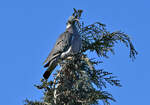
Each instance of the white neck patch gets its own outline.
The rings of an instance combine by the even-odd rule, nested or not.
[[[67,29],[71,27],[71,24],[67,24],[66,29],[67,27]]]

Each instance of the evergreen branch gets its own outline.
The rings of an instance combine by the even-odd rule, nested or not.
[[[134,60],[136,55],[138,54],[133,45],[130,39],[127,35],[120,31],[118,31],[110,33],[110,32],[106,30],[105,25],[99,22],[96,22],[96,23],[89,25],[85,27],[84,26],[80,27],[81,32],[83,41],[82,40],[83,44],[82,52],[87,52],[85,51],[90,50],[91,52],[95,51],[97,54],[99,56],[108,58],[108,52],[112,52],[110,53],[114,54],[114,49],[115,43],[121,42],[125,44],[128,47],[130,47],[130,53],[129,57],[133,59],[131,60]]]

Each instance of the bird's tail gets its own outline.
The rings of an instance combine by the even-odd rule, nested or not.
[[[56,59],[52,61],[51,62],[48,68],[43,75],[43,77],[47,80],[51,74],[54,69],[55,69],[58,64],[58,60]]]
[[[49,77],[51,73],[52,72],[48,70],[47,69],[43,75],[43,77],[47,80]]]

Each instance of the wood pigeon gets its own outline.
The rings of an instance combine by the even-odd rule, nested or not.
[[[45,61],[44,64],[44,68],[48,68],[43,75],[43,77],[47,80],[51,74],[52,72],[58,64],[60,61],[61,60],[65,59],[66,58],[70,55],[72,54],[76,54],[80,51],[82,42],[81,37],[78,31],[76,26],[76,22],[79,21],[78,19],[73,16],[72,16],[70,17],[69,17],[66,28],[66,31],[60,35],[56,42],[56,43],[53,48],[49,55]]]

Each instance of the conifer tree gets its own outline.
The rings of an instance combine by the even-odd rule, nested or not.
[[[125,44],[129,49],[130,55],[129,53],[129,57],[133,60],[134,60],[137,53],[128,35],[123,32],[120,31],[110,32],[106,29],[106,25],[99,22],[96,22],[90,25],[86,26],[85,26],[83,21],[81,21],[76,23],[77,26],[80,33],[82,37],[82,47],[81,51],[77,54],[73,55],[71,55],[71,58],[67,58],[60,62],[60,69],[55,71],[57,72],[54,75],[54,79],[52,80],[47,80],[41,79],[41,84],[39,85],[34,85],[39,89],[45,90],[44,91],[44,95],[41,101],[31,101],[27,99],[25,101],[24,105],[98,105],[100,100],[101,101],[106,105],[110,104],[110,101],[115,101],[114,96],[113,98],[112,94],[105,90],[109,84],[113,86],[121,87],[120,81],[111,73],[99,67],[99,65],[104,62],[98,60],[97,58],[89,58],[87,54],[91,53],[98,56],[99,57],[109,58],[108,52],[109,53],[110,52],[115,55],[114,49],[115,45],[120,42]],[[74,13],[73,14],[76,18],[81,19],[82,10],[78,10],[74,9]]]

